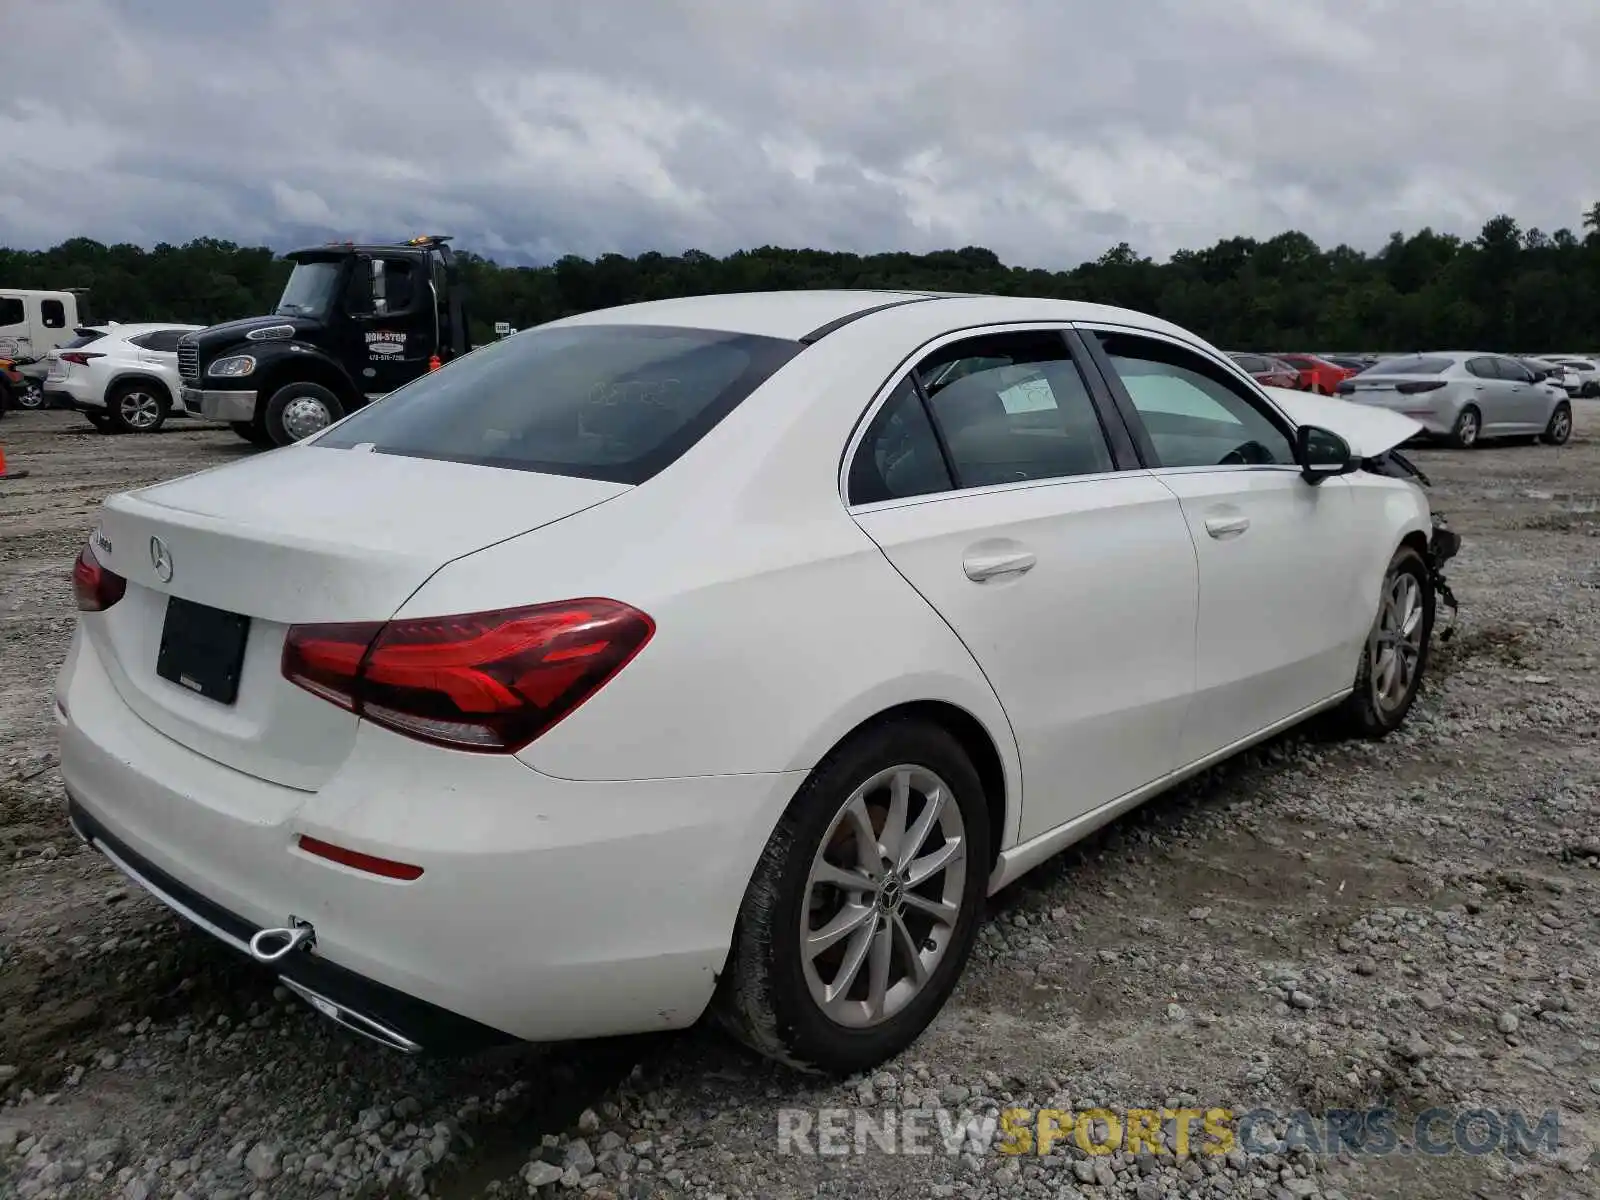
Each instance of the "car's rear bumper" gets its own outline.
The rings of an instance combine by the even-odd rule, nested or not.
[[[511,757],[444,751],[362,724],[349,759],[320,791],[300,791],[233,770],[146,725],[123,701],[90,639],[76,631],[56,687],[62,772],[75,818],[90,836],[122,858],[142,884],[204,918],[236,946],[254,932],[302,920],[313,925],[316,945],[279,974],[426,1047],[440,1028],[545,1041],[680,1028],[699,1019],[723,967],[740,903],[761,849],[804,774],[733,775],[617,782],[576,782],[550,778]],[[402,883],[311,855],[297,844],[301,835],[424,869],[419,879]]]
[[[378,983],[312,953],[292,953],[271,968],[280,980],[324,1015],[362,1035],[403,1052],[467,1052],[514,1040],[508,1035]],[[205,897],[154,865],[124,843],[68,793],[68,816],[75,833],[127,876],[180,915],[243,954],[250,954],[250,941],[261,929]]]
[[[43,395],[48,406],[87,413],[103,414],[107,411],[103,395],[96,395],[84,389],[71,389],[61,381],[47,381],[43,385]]]
[[[180,391],[180,398],[186,410],[212,420],[235,422],[250,422],[254,417],[257,393],[247,390],[228,390],[198,389],[185,386]]]

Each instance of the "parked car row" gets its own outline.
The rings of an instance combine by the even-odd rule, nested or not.
[[[1486,437],[1537,437],[1554,446],[1566,443],[1573,429],[1569,387],[1557,381],[1553,364],[1501,354],[1471,351],[1422,353],[1386,358],[1338,385],[1337,394],[1355,403],[1396,411],[1419,422],[1426,436],[1469,449]]]
[[[1299,352],[1268,355],[1250,352],[1234,352],[1229,355],[1240,367],[1264,386],[1279,387],[1325,395],[1334,395],[1340,383],[1364,367],[1355,360],[1336,361],[1326,356]]]

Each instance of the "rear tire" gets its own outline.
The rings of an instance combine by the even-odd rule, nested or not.
[[[712,1009],[718,1022],[751,1049],[800,1069],[843,1075],[868,1069],[905,1050],[937,1015],[958,981],[976,936],[986,892],[991,832],[982,784],[965,751],[947,731],[927,722],[895,719],[855,735],[827,756],[801,788],[773,832],[749,883]],[[830,928],[840,932],[823,949],[807,953],[803,942]],[[931,865],[953,845],[941,867]],[[923,823],[930,804],[937,816]]]
[[[38,380],[26,377],[20,391],[13,399],[13,403],[20,409],[32,411],[37,411],[48,407],[44,396],[42,384]]]
[[[265,431],[275,446],[286,446],[313,435],[344,416],[346,409],[333,391],[319,384],[308,382],[294,382],[279,388],[267,402],[264,419]]]
[[[1472,449],[1477,445],[1481,434],[1481,415],[1475,405],[1467,405],[1460,412],[1449,436],[1449,444],[1459,449]]]
[[[1563,401],[1558,403],[1544,432],[1540,437],[1546,444],[1558,446],[1564,444],[1570,439],[1572,432],[1572,412],[1570,403]]]
[[[1380,739],[1403,725],[1427,668],[1435,610],[1435,597],[1430,573],[1421,555],[1411,546],[1402,546],[1391,560],[1379,594],[1378,612],[1363,648],[1352,694],[1345,701],[1342,713],[1351,732],[1362,738]]]
[[[161,386],[140,380],[134,380],[115,385],[106,396],[107,418],[119,433],[156,433],[164,424],[171,409],[171,398]]]

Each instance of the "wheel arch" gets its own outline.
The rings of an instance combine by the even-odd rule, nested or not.
[[[160,391],[166,398],[170,409],[176,399],[170,386],[157,375],[135,369],[118,371],[107,384],[103,395],[108,399],[116,389],[128,383],[135,383],[150,386]]]
[[[1006,763],[996,739],[986,725],[967,709],[945,700],[923,699],[898,703],[858,722],[833,742],[819,762],[839,746],[868,730],[896,720],[917,720],[939,727],[956,740],[972,762],[982,784],[991,829],[990,868],[995,865],[1003,848],[1009,844],[1019,812],[1013,798],[1014,789],[1008,785]]]
[[[360,405],[362,398],[359,390],[349,376],[339,365],[320,353],[305,353],[278,357],[261,371],[256,387],[258,404],[265,404],[280,388],[293,383],[313,383],[331,389],[349,411]]]

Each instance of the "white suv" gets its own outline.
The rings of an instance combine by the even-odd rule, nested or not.
[[[176,349],[179,337],[199,326],[164,323],[132,323],[79,328],[77,337],[46,354],[48,369],[44,382],[45,398],[52,405],[81,411],[100,432],[156,432],[171,414],[186,414],[180,395]]]

